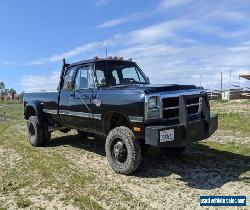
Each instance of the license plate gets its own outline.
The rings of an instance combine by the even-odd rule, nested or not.
[[[160,131],[160,142],[164,143],[163,142],[173,141],[174,139],[174,129],[170,129],[168,130],[164,130]]]

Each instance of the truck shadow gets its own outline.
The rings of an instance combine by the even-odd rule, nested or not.
[[[197,144],[192,146],[189,152],[181,157],[169,159],[170,158],[163,157],[161,153],[155,149],[151,149],[147,154],[141,166],[145,170],[137,172],[137,176],[144,177],[153,178],[171,175],[172,174],[176,174],[175,178],[186,183],[187,186],[198,189],[211,189],[218,188],[229,182],[239,181],[250,182],[250,178],[246,175],[243,177],[241,177],[242,174],[250,170],[249,161],[250,163],[250,157],[226,151],[222,151],[215,149],[213,149],[206,145],[201,144]]]
[[[238,181],[243,181],[250,184],[250,178],[246,176],[241,177],[242,174],[250,170],[250,156],[246,156],[226,151],[222,151],[210,148],[206,145],[202,144],[197,144],[192,147],[188,153],[181,156],[181,157],[169,159],[164,156],[160,153],[159,149],[151,147],[144,157],[138,172],[137,172],[130,176],[145,178],[152,178],[166,177],[174,174],[174,178],[179,180],[185,182],[187,186],[198,189],[211,189],[218,188],[229,182]],[[87,139],[81,139],[78,135],[72,136],[55,137],[48,147],[54,147],[62,145],[68,145],[79,149],[83,149],[100,155],[105,156],[105,149],[104,151],[105,140],[101,137],[97,137],[93,139],[85,138]]]

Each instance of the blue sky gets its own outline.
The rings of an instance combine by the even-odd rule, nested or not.
[[[51,90],[56,89],[63,56],[70,62],[91,58],[97,55],[105,56],[105,41],[107,40],[110,55],[122,56],[126,58],[133,58],[150,78],[152,83],[171,83],[194,84],[199,85],[201,76],[202,85],[206,88],[214,89],[220,87],[220,72],[223,72],[224,80],[224,87],[228,87],[232,84],[250,87],[249,82],[239,78],[238,74],[250,72],[250,0],[223,0],[219,1],[211,0],[134,0],[98,0],[86,1],[76,0],[72,1],[66,0],[41,1],[25,0],[14,0],[1,2],[0,13],[0,81],[4,81],[7,87],[13,87],[19,91],[37,91],[42,89]]]

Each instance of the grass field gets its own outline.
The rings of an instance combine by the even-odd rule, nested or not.
[[[99,137],[93,138],[80,139],[73,130],[66,135],[56,131],[52,136],[52,141],[48,146],[41,148],[31,147],[26,138],[26,125],[23,117],[22,104],[16,103],[0,104],[0,209],[17,209],[21,208],[32,209],[170,209],[182,209],[186,208],[193,209],[199,208],[198,199],[200,195],[246,195],[250,195],[250,102],[246,101],[236,101],[232,102],[212,102],[212,110],[220,115],[219,131],[209,139],[200,143],[192,145],[188,153],[177,159],[165,159],[156,148],[151,148],[144,159],[138,172],[130,176],[116,175],[110,168],[105,158],[104,145],[104,139]]]

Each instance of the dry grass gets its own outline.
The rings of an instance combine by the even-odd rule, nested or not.
[[[198,199],[200,195],[249,195],[250,157],[249,139],[246,138],[250,133],[245,123],[249,124],[248,117],[244,120],[237,117],[243,113],[235,111],[231,103],[212,103],[213,111],[220,113],[220,129],[212,138],[201,143],[192,145],[188,154],[176,159],[169,159],[163,158],[159,151],[153,148],[149,150],[143,161],[139,171],[130,176],[116,175],[107,164],[104,151],[104,138],[92,138],[80,139],[73,130],[68,134],[54,133],[52,142],[47,147],[41,148],[32,148],[26,140],[26,127],[22,115],[22,108],[20,104],[0,104],[0,165],[1,169],[0,178],[0,209],[18,209],[22,208],[31,209],[171,209],[199,209]],[[250,110],[250,103],[239,103],[241,107],[247,105],[244,112],[244,116],[249,116]]]

